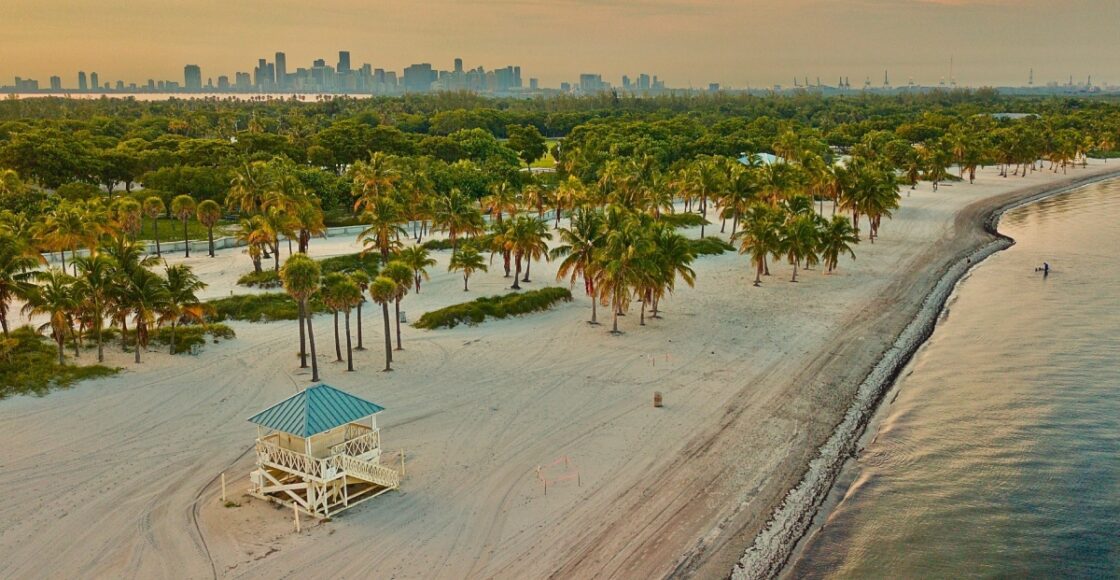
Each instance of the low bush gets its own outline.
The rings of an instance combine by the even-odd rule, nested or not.
[[[549,309],[557,302],[566,302],[572,300],[571,290],[561,287],[547,287],[539,290],[480,298],[473,301],[451,306],[423,314],[413,326],[425,329],[452,328],[460,324],[477,325],[489,318],[496,318],[500,319]]]
[[[214,310],[213,319],[216,323],[231,320],[254,322],[267,322],[298,319],[298,305],[287,293],[264,293],[253,295],[238,295],[216,299],[207,302]],[[311,307],[316,312],[322,312],[326,309],[317,300],[313,300]]]
[[[56,346],[51,340],[39,334],[29,327],[23,327],[12,331],[10,338],[0,338],[0,399],[17,394],[32,394],[41,395],[53,388],[66,387],[82,380],[110,376],[115,374],[120,370],[100,365],[79,366],[74,364],[58,365]]]
[[[727,252],[736,250],[735,246],[717,237],[705,237],[705,238],[689,241],[693,253],[696,257],[711,255],[719,255]]]
[[[380,261],[380,254],[373,252],[367,253],[359,253],[337,256],[320,260],[320,265],[324,276],[331,273],[344,273],[362,270],[372,276],[378,272]]]
[[[207,335],[213,343],[236,338],[236,333],[225,324],[215,323],[209,324],[187,325],[178,326],[173,330],[168,326],[161,327],[152,332],[150,339],[150,344],[170,345],[172,332],[175,336],[175,354],[190,352],[193,346],[204,346],[207,342]]]
[[[676,228],[698,227],[702,225],[709,225],[712,223],[705,219],[702,215],[690,212],[682,212],[678,213],[662,213],[659,220]]]
[[[269,288],[278,288],[282,285],[277,272],[271,269],[267,269],[260,272],[251,272],[240,277],[237,282],[238,285],[250,287]]]

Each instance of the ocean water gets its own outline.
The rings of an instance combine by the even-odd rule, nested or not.
[[[1120,179],[1088,186],[1005,214],[999,230],[1017,240],[1016,245],[978,265],[958,287],[940,324],[903,374],[878,431],[856,463],[854,484],[788,572],[788,577],[869,578],[1120,578]],[[1045,261],[1052,266],[1049,277],[1033,270]]]

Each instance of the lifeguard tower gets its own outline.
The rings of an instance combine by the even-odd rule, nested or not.
[[[376,416],[383,407],[324,384],[318,384],[300,392],[251,417],[249,421],[257,425],[258,433],[256,441],[257,469],[251,473],[251,495],[293,507],[313,516],[329,517],[358,503],[399,487],[403,468],[402,459],[401,472],[382,463],[381,441]]]

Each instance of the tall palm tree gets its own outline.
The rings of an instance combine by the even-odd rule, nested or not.
[[[430,257],[429,251],[422,246],[412,246],[400,250],[397,256],[397,260],[407,266],[411,272],[416,293],[420,293],[421,281],[430,279],[427,268],[431,267],[436,265],[436,260]]]
[[[349,273],[351,278],[358,287],[361,295],[364,296],[372,279],[370,273],[360,270]],[[362,307],[364,303],[364,299],[356,303],[357,327],[357,339],[358,344],[355,350],[364,351],[363,338]]]
[[[405,219],[402,208],[395,200],[383,197],[369,199],[363,202],[364,212],[362,216],[363,222],[369,225],[358,235],[358,239],[366,248],[366,252],[375,248],[380,252],[382,263],[388,263],[391,251],[400,246],[399,236],[407,233],[403,226]]]
[[[309,250],[309,244],[312,237],[324,236],[326,232],[323,213],[318,198],[309,198],[295,206],[292,215],[298,234],[299,252],[306,254]]]
[[[323,277],[320,295],[323,303],[333,315],[334,341],[337,362],[342,362],[341,346],[339,328],[339,313],[346,308],[346,299],[342,295],[342,284],[349,281],[347,277],[340,273],[330,273]]]
[[[652,251],[648,259],[650,278],[654,281],[644,299],[651,302],[651,315],[655,318],[660,318],[659,306],[661,298],[675,290],[677,278],[681,279],[691,288],[695,283],[695,272],[690,266],[696,257],[688,240],[666,224],[656,223],[652,228]]]
[[[226,198],[227,208],[245,214],[254,214],[263,210],[271,176],[267,162],[262,161],[254,161],[245,164],[236,171]]]
[[[386,365],[384,371],[392,371],[391,365],[392,361],[392,343],[390,329],[388,303],[395,300],[398,290],[396,282],[389,278],[383,276],[379,276],[371,282],[369,289],[370,296],[373,301],[381,305],[383,317]]]
[[[354,371],[353,360],[353,351],[351,339],[350,322],[350,313],[352,309],[360,305],[364,300],[362,291],[351,277],[341,282],[337,291],[338,296],[344,308],[345,330],[347,354],[347,370],[350,372]]]
[[[823,225],[819,233],[819,248],[828,274],[836,269],[840,255],[847,253],[855,260],[855,254],[852,246],[859,242],[854,230],[845,216],[833,216],[832,220]]]
[[[433,203],[433,228],[437,231],[447,232],[452,248],[453,253],[457,251],[458,240],[462,235],[470,236],[483,232],[485,228],[481,213],[469,197],[457,188],[453,188],[449,194],[435,197]]]
[[[485,259],[477,250],[470,246],[462,247],[461,249],[450,257],[448,271],[462,271],[464,282],[464,292],[469,291],[468,285],[470,276],[477,271],[488,271]]]
[[[115,210],[117,227],[128,235],[135,241],[142,227],[143,208],[141,203],[132,198],[119,198],[115,203]]]
[[[221,208],[214,200],[204,200],[198,205],[196,217],[201,224],[207,228],[208,234],[209,257],[215,257],[215,248],[213,231],[215,226],[221,218],[222,214]]]
[[[611,306],[612,314],[612,334],[619,334],[617,318],[629,308],[632,290],[639,284],[642,273],[642,259],[650,254],[650,240],[645,231],[648,226],[649,217],[643,215],[623,216],[619,223],[619,227],[609,229],[603,247],[596,254],[595,272],[597,279],[599,297],[602,304]]]
[[[72,318],[77,305],[74,289],[74,278],[61,269],[53,268],[45,271],[36,271],[34,277],[38,284],[28,296],[23,309],[24,314],[29,316],[46,315],[49,321],[39,328],[40,332],[49,328],[57,347],[59,364],[64,365],[64,347],[67,334],[73,334]]]
[[[814,263],[818,262],[815,251],[818,245],[816,216],[809,214],[792,215],[787,221],[782,229],[782,251],[793,266],[793,274],[790,282],[797,282],[798,265],[803,261]]]
[[[141,351],[147,348],[150,336],[149,331],[152,325],[156,323],[157,314],[165,309],[170,296],[169,295],[166,281],[160,276],[146,269],[139,269],[133,275],[124,288],[122,304],[132,317],[135,331],[136,343],[134,351],[136,364],[141,364]]]
[[[118,264],[110,253],[101,253],[92,256],[80,257],[76,260],[79,273],[77,281],[77,294],[85,310],[95,334],[98,354],[98,362],[104,362],[103,335],[104,319],[109,315],[115,295],[114,289],[119,280],[117,273]]]
[[[319,289],[321,274],[321,269],[317,261],[304,254],[296,254],[289,257],[284,266],[280,271],[280,277],[287,292],[298,303],[305,314],[303,318],[306,325],[306,331],[310,349],[312,372],[311,382],[318,382],[319,378],[315,340],[312,323],[313,313],[310,307],[310,300]]]
[[[435,264],[435,260],[426,260],[419,256],[409,256],[405,254],[416,246],[402,251],[399,258],[388,263],[381,271],[381,276],[391,279],[397,284],[397,292],[394,299],[395,309],[395,325],[397,344],[396,350],[403,350],[401,335],[401,320],[400,307],[403,297],[407,295],[411,286],[415,283],[418,291],[419,285],[418,277],[420,272],[427,274],[423,267]],[[413,270],[416,265],[421,265],[420,271]]]
[[[143,208],[144,214],[152,220],[152,236],[156,243],[157,252],[157,256],[161,256],[160,240],[158,230],[158,217],[166,212],[166,208],[161,198],[155,195],[147,197],[143,203]]]
[[[171,210],[173,215],[182,222],[184,239],[185,255],[186,259],[190,257],[190,249],[188,227],[189,220],[195,214],[196,206],[195,200],[190,195],[179,195],[172,200],[171,205]]]
[[[767,267],[766,260],[767,256],[776,253],[779,249],[780,236],[779,231],[783,215],[780,210],[763,203],[755,203],[744,216],[742,229],[736,234],[735,238],[740,240],[740,254],[750,254],[751,263],[756,267],[756,278],[753,283],[756,287],[761,285],[761,278]]]
[[[578,277],[583,280],[586,295],[592,299],[592,317],[589,324],[598,325],[596,308],[598,299],[594,273],[597,254],[605,242],[606,232],[605,228],[606,220],[602,210],[580,209],[573,213],[569,227],[559,229],[560,245],[551,250],[551,259],[563,258],[557,270],[557,280],[568,278],[573,287]]]
[[[513,217],[521,207],[521,194],[516,185],[505,179],[501,179],[491,186],[489,195],[483,197],[480,201],[483,211],[490,214],[498,224],[502,224],[504,212]]]
[[[158,310],[160,317],[160,323],[171,323],[170,354],[176,354],[175,346],[177,327],[180,322],[201,321],[207,308],[197,297],[197,293],[208,286],[195,275],[190,267],[184,264],[165,267],[167,297]]]
[[[354,205],[354,210],[369,211],[374,203],[386,199],[391,199],[402,173],[396,168],[397,158],[379,151],[371,154],[369,161],[359,161],[354,164],[350,171],[353,181],[352,195],[357,198]]]

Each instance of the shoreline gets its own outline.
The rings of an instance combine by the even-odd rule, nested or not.
[[[859,385],[855,397],[840,422],[812,460],[796,485],[782,496],[766,522],[731,570],[731,578],[775,578],[785,573],[814,530],[831,510],[829,504],[840,478],[857,458],[869,433],[868,427],[885,407],[883,403],[916,353],[933,333],[948,301],[969,271],[990,256],[1015,244],[1014,240],[998,231],[998,224],[1003,215],[1016,208],[1066,193],[1091,184],[1120,177],[1120,168],[1069,179],[1061,183],[1025,188],[973,203],[961,210],[956,217],[958,229],[966,219],[969,227],[991,238],[956,253],[956,257],[943,267],[933,287],[926,293],[913,317],[896,336]],[[980,214],[969,221],[972,213]]]

